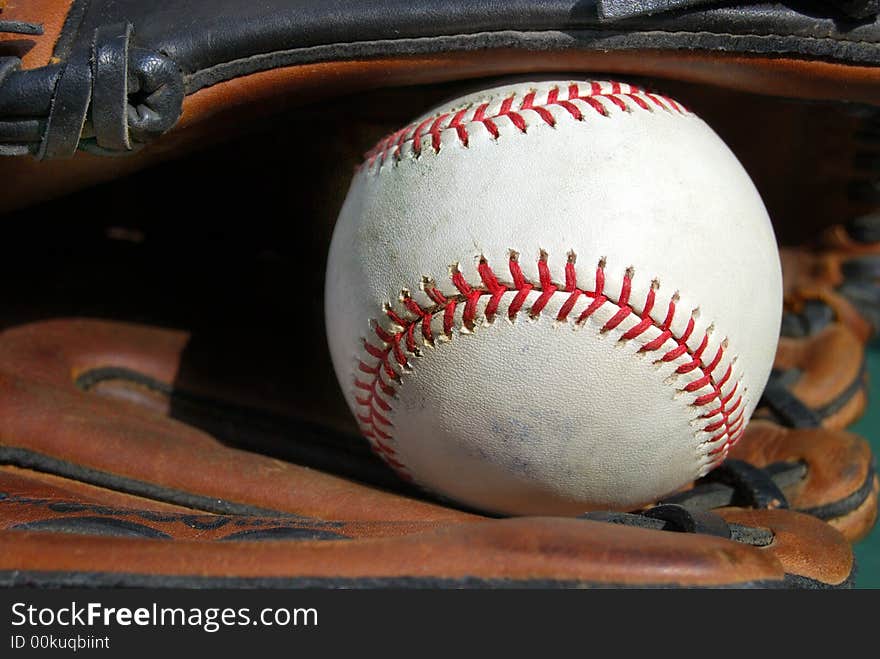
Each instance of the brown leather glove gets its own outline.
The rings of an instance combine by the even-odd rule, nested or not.
[[[783,267],[784,291],[788,313],[784,322],[783,333],[792,336],[814,334],[832,319],[846,326],[863,344],[875,334],[880,323],[880,212],[855,218],[844,224],[836,224],[825,230],[817,240],[804,246],[784,248],[780,252]]]
[[[773,370],[755,417],[773,420],[788,426],[806,428],[820,426],[832,429],[844,429],[857,420],[863,413],[867,404],[867,376],[864,346],[849,327],[840,322],[830,322],[823,327],[816,325],[811,329],[813,333],[803,336],[780,336]]]
[[[874,334],[880,322],[880,214],[859,217],[847,223],[829,227],[816,242],[799,247],[781,249],[785,304],[780,341],[771,378],[756,416],[775,420],[787,426],[800,427],[821,426],[834,429],[846,428],[861,416],[867,403],[867,380],[864,345]]]
[[[732,505],[763,509],[786,507],[824,520],[839,530],[852,542],[860,540],[872,530],[877,518],[878,481],[870,448],[865,440],[851,433],[816,428],[804,429],[791,429],[767,421],[753,420],[741,441],[733,448],[727,461],[689,490],[666,500],[703,510]]]
[[[591,513],[584,519],[530,518],[496,520],[431,501],[395,479],[341,423],[337,429],[285,416],[230,392],[210,391],[195,373],[182,374],[188,334],[145,326],[93,320],[55,320],[17,326],[0,333],[0,529],[0,578],[6,585],[185,585],[189,586],[300,585],[390,586],[620,585],[837,587],[851,585],[853,561],[849,543],[832,525],[785,507],[815,513],[855,539],[869,528],[876,510],[876,486],[865,442],[850,435],[822,430],[790,431],[768,424],[754,424],[736,450],[737,461],[660,506],[631,515]],[[275,457],[253,450],[274,447]]]

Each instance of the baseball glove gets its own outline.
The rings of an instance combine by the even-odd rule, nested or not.
[[[150,586],[555,586],[759,586],[838,587],[852,584],[853,560],[849,543],[870,529],[876,513],[876,484],[866,443],[853,435],[825,430],[789,430],[767,423],[753,423],[731,460],[691,488],[650,509],[629,514],[589,513],[580,520],[556,518],[494,519],[429,500],[395,478],[352,434],[268,411],[216,391],[216,384],[181,375],[181,356],[190,337],[183,332],[106,321],[52,320],[17,326],[0,334],[2,430],[0,481],[0,579],[5,585]]]
[[[251,304],[238,288],[221,286],[228,301],[223,312],[259,326],[259,341],[244,338],[253,328],[228,329],[215,322],[219,337],[118,321],[73,319],[17,320],[0,335],[2,445],[0,449],[0,541],[7,543],[0,572],[7,585],[276,586],[542,586],[688,586],[837,587],[851,585],[854,566],[849,544],[869,531],[876,517],[877,484],[867,443],[852,434],[824,429],[788,429],[770,422],[754,421],[723,467],[652,509],[627,515],[591,513],[583,520],[540,518],[496,520],[434,500],[396,478],[355,435],[355,428],[337,396],[323,394],[320,336],[240,309]],[[133,261],[121,275],[127,296],[142,295],[133,282],[144,276]],[[83,301],[75,282],[66,282],[66,292]],[[317,394],[299,388],[311,377]],[[95,281],[87,276],[84,284],[94,291]]]
[[[7,3],[0,11],[0,154],[0,209],[13,253],[0,266],[11,286],[0,313],[0,582],[9,585],[165,586],[494,587],[514,586],[847,587],[855,570],[850,544],[868,534],[877,516],[877,480],[867,442],[843,430],[866,406],[863,346],[877,325],[876,278],[880,76],[880,6],[872,0],[810,2],[796,8],[758,3],[571,1],[530,3],[432,3],[429,21],[419,4],[345,2],[330,16],[320,2],[273,0],[263,3],[78,0]],[[477,79],[561,72],[610,74],[673,93],[708,122],[743,162],[763,196],[782,246],[787,311],[773,376],[752,425],[722,467],[654,506],[628,513],[587,512],[583,518],[493,518],[437,500],[401,481],[368,451],[339,393],[325,345],[321,303],[327,244],[352,171],[377,139]]]
[[[772,375],[764,394],[765,407],[757,411],[757,417],[771,418],[789,426],[845,428],[861,416],[867,403],[867,376],[863,346],[874,336],[880,322],[880,302],[878,280],[880,267],[880,216],[872,214],[854,218],[843,224],[832,225],[806,245],[781,249],[785,302],[780,341]]]

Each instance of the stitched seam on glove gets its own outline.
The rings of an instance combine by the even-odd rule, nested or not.
[[[529,48],[529,42],[553,37],[559,43],[547,44],[542,42],[541,49],[577,50],[592,51],[645,49],[649,46],[634,46],[614,42],[634,36],[702,39],[723,38],[740,41],[764,41],[779,40],[784,42],[767,54],[780,55],[789,54],[797,58],[812,57],[801,53],[797,45],[807,43],[840,46],[876,46],[877,40],[828,37],[813,37],[779,34],[725,33],[648,30],[623,32],[602,32],[597,30],[584,29],[564,32],[560,30],[530,31],[501,30],[497,31],[405,38],[390,40],[369,40],[344,43],[330,43],[291,49],[275,50],[222,62],[184,73],[188,94],[224,81],[283,67],[315,64],[332,61],[347,61],[370,57],[394,57],[396,51],[392,48],[405,49],[398,56],[429,54],[433,52],[489,50],[508,48],[523,50]],[[671,46],[652,45],[669,51],[695,51],[710,52],[716,50],[694,43]],[[741,54],[749,51],[748,44],[730,49],[730,54]],[[232,76],[223,71],[248,67],[246,72],[236,71]],[[480,40],[490,39],[494,42],[488,45]],[[572,34],[582,34],[583,38],[575,38]],[[871,64],[860,62],[857,66],[867,66]],[[340,49],[349,49],[344,53],[340,54]]]

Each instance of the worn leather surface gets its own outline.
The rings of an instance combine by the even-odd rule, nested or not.
[[[795,311],[802,311],[809,301],[820,301],[831,309],[835,317],[843,324],[862,342],[866,342],[877,332],[879,299],[873,294],[880,270],[880,251],[876,229],[880,219],[874,215],[854,218],[849,227],[843,224],[835,224],[826,228],[822,235],[804,245],[782,250],[781,258],[788,275],[785,292],[788,306]],[[874,156],[869,152],[864,157],[870,159]]]
[[[782,332],[767,395],[756,416],[775,419],[783,424],[807,427],[818,425],[839,429],[847,427],[860,417],[867,403],[867,380],[864,345],[875,336],[880,319],[880,299],[877,295],[879,231],[877,214],[869,213],[826,228],[822,233],[803,241],[801,245],[783,248],[781,252],[785,298]]]
[[[785,84],[797,95],[813,95],[833,68],[848,84],[824,87],[824,98],[877,99],[860,81],[876,79],[878,28],[876,18],[854,19],[829,3],[813,3],[793,9],[779,3],[685,7],[677,11],[613,21],[602,20],[594,3],[573,3],[569,0],[537,3],[433,3],[427,8],[409,3],[342,2],[333,13],[315,2],[231,3],[219,13],[214,2],[79,2],[53,4],[44,36],[30,40],[8,39],[1,56],[26,70],[11,72],[0,85],[0,107],[6,123],[0,133],[0,152],[9,155],[35,154],[42,158],[70,157],[77,146],[107,153],[125,153],[151,141],[174,124],[180,114],[183,94],[268,71],[276,71],[297,92],[298,67],[378,59],[436,58],[455,53],[461,61],[456,74],[463,78],[474,63],[473,53],[489,50],[495,63],[481,74],[500,73],[502,68],[531,72],[549,66],[559,69],[568,54],[624,53],[630,73],[647,74],[671,53],[698,54],[697,60],[677,62],[678,74],[663,66],[668,77],[713,78],[715,83],[779,94],[778,83],[767,77],[767,67],[778,68],[776,57],[792,58],[792,69],[807,69],[808,74],[788,76]],[[89,73],[91,48],[105,49],[106,31],[126,34],[124,50],[133,54],[132,59],[118,58],[114,67]],[[99,93],[92,101],[89,122],[79,106],[93,91],[123,78],[132,81],[127,90],[117,86],[111,96],[127,95],[125,117]],[[140,132],[134,142],[111,137],[149,116],[151,130]],[[11,4],[5,11],[8,19],[29,19],[37,12]],[[722,52],[760,59],[755,63],[740,59],[732,77]],[[54,44],[52,60],[40,69],[25,68],[42,60],[48,43]],[[5,107],[24,89],[28,101],[18,108]],[[432,82],[444,79],[451,71],[433,67]],[[63,30],[58,35],[56,14],[68,9]],[[65,132],[62,137],[46,131],[46,120]],[[159,97],[153,92],[159,88],[180,90]],[[29,49],[38,52],[25,62],[18,61]],[[590,60],[581,60],[579,68],[584,71]],[[609,67],[621,68],[612,56]],[[591,66],[603,66],[601,56]]]
[[[752,542],[582,520],[551,518],[522,518],[506,520],[379,522],[352,522],[309,519],[295,516],[269,517],[179,511],[131,498],[127,508],[100,495],[94,499],[82,494],[83,485],[74,485],[74,497],[64,483],[7,469],[0,470],[0,584],[21,586],[279,587],[587,587],[591,586],[740,587],[845,587],[852,584],[852,552],[844,538],[820,520],[788,511],[719,510],[720,518],[737,524],[737,532]]]
[[[781,336],[768,395],[757,416],[775,419],[785,424],[807,426],[819,424],[831,428],[846,428],[861,415],[867,402],[867,382],[864,345],[874,336],[879,322],[880,300],[877,296],[877,216],[869,214],[829,227],[820,235],[802,245],[781,250],[785,287],[785,311]]]
[[[779,380],[779,385],[791,392],[798,400],[809,408],[823,426],[835,429],[846,428],[861,416],[867,403],[867,382],[864,347],[857,337],[845,326],[839,323],[833,323],[809,337],[780,337],[778,350],[774,364]]]
[[[630,586],[701,587],[831,587],[848,585],[852,564],[850,548],[831,527],[811,518],[790,513],[730,511],[725,517],[773,530],[776,539],[770,547],[757,548],[715,538],[621,527],[599,522],[546,518],[523,518],[444,527],[402,536],[341,541],[211,542],[102,537],[71,537],[65,534],[20,531],[0,533],[0,578],[5,585],[154,586],[373,587],[548,587]]]
[[[629,586],[742,587],[829,587],[847,585],[852,551],[829,526],[805,516],[733,511],[727,517],[773,530],[776,540],[771,547],[758,549],[718,539],[618,527],[598,522],[555,519],[522,519],[485,522],[477,525],[446,527],[424,533],[350,541],[248,542],[202,543],[191,541],[170,542],[125,538],[71,538],[60,533],[0,532],[1,573],[4,584],[237,586],[454,587],[563,587],[601,585]],[[821,552],[803,552],[811,547],[822,547]]]
[[[792,508],[824,519],[851,539],[864,537],[872,529],[877,517],[877,496],[878,480],[873,468],[870,447],[864,439],[850,433],[820,429],[791,429],[761,420],[754,420],[744,438],[731,452],[731,457],[761,467],[782,462],[805,465],[805,474],[783,490]],[[851,504],[842,504],[849,499]]]
[[[629,40],[645,47],[654,40],[661,44],[665,38],[677,47],[710,48],[715,44],[750,44],[748,52],[798,52],[815,57],[825,50],[827,59],[876,61],[876,51],[869,46],[880,41],[876,21],[843,21],[840,13],[820,3],[809,3],[799,11],[772,2],[753,6],[725,6],[636,19],[610,27],[598,20],[595,3],[566,0],[470,3],[457,0],[445,0],[428,5],[390,0],[381,3],[343,0],[329,13],[323,5],[305,0],[271,0],[260,4],[229,2],[221,12],[213,2],[176,3],[169,0],[147,4],[133,0],[118,0],[114,2],[91,2],[78,28],[84,34],[102,24],[130,21],[143,36],[143,42],[171,55],[189,73],[215,68],[210,77],[215,83],[219,67],[259,68],[259,58],[283,60],[285,51],[334,44],[394,40],[410,51],[420,47],[407,39],[492,33],[546,33],[548,38],[567,37],[613,50]]]
[[[419,516],[457,517],[454,511],[406,501],[372,488],[361,487],[324,473],[251,453],[223,449],[210,435],[139,407],[137,393],[150,385],[136,382],[121,386],[93,385],[99,396],[88,394],[75,384],[80,375],[111,368],[139,374],[147,382],[167,383],[175,379],[177,363],[186,336],[133,325],[129,327],[97,322],[69,321],[6,330],[3,343],[8,367],[0,382],[5,391],[1,404],[10,423],[3,451],[7,456],[25,451],[15,462],[69,475],[87,468],[101,484],[119,483],[120,488],[174,502],[192,503],[195,496],[202,508],[286,512],[319,517],[334,516],[349,519],[406,519],[410,508]],[[283,480],[297,483],[295,487],[278,487]]]
[[[42,34],[35,36],[0,32],[0,52],[4,56],[14,56],[21,60],[20,66],[24,69],[34,69],[50,64],[55,45],[61,33],[73,0],[7,0],[0,8],[0,20],[13,20],[42,26]]]

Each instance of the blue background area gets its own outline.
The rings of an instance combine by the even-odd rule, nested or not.
[[[867,351],[869,379],[869,403],[867,411],[861,419],[849,429],[869,439],[875,456],[880,456],[880,343],[876,342]],[[857,564],[856,587],[861,588],[880,588],[880,526],[876,526],[870,535],[855,547]]]

